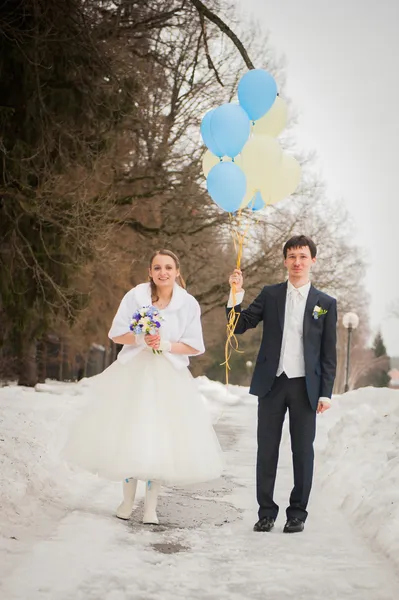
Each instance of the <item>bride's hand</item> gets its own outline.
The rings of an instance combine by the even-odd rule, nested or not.
[[[144,338],[145,343],[151,348],[156,350],[159,348],[160,340],[161,339],[159,334],[154,334],[156,335],[145,335]]]
[[[231,287],[235,284],[235,291],[238,292],[242,291],[243,285],[243,278],[241,270],[237,269],[235,269],[233,273],[230,275],[229,279],[229,283]]]

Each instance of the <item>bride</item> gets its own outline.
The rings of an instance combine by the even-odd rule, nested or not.
[[[221,450],[206,409],[188,368],[190,356],[199,355],[205,351],[202,334],[199,305],[195,298],[186,292],[177,256],[167,249],[154,252],[149,265],[149,283],[140,284],[128,292],[121,301],[108,335],[116,343],[124,345],[116,361],[102,373],[90,380],[89,392],[90,402],[70,431],[65,450],[66,459],[86,470],[112,480],[123,480],[123,500],[116,512],[117,517],[128,520],[132,513],[138,480],[147,481],[143,523],[158,524],[156,509],[161,484],[174,485],[194,484],[218,478],[222,471]],[[138,310],[153,305],[159,310],[161,321],[160,333],[153,335],[136,335],[130,329],[131,316]]]

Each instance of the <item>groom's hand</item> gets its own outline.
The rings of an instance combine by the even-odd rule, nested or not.
[[[321,414],[325,412],[327,410],[331,408],[331,404],[329,402],[319,401],[318,404],[317,410],[317,414]]]
[[[231,287],[235,284],[235,290],[237,293],[242,291],[243,287],[243,278],[241,270],[237,269],[235,269],[233,273],[230,275],[229,279],[229,283]]]

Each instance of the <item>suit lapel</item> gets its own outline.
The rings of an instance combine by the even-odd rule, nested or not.
[[[312,285],[309,291],[305,309],[303,329],[304,339],[305,340],[311,324],[313,318],[312,314],[314,308],[317,304],[319,296],[319,293],[313,285]]]
[[[288,284],[286,281],[285,283],[281,285],[281,287],[278,292],[277,298],[277,302],[279,321],[281,328],[282,332],[284,328],[286,301],[286,300]]]

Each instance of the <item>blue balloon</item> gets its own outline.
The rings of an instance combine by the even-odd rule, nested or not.
[[[212,113],[210,119],[210,131],[212,138],[223,155],[233,158],[239,154],[243,148],[249,137],[251,125],[250,120],[243,108],[237,104],[227,103],[215,109]]]
[[[219,207],[228,212],[235,212],[240,206],[246,194],[246,176],[238,165],[232,162],[221,162],[212,168],[208,175],[207,182],[207,188],[211,197]]]
[[[212,115],[216,109],[211,109],[213,110],[207,112],[203,118],[201,124],[200,129],[202,137],[204,143],[212,153],[219,157],[223,157],[223,154],[218,147],[215,142],[211,133],[210,126]]]
[[[258,191],[248,204],[247,207],[251,209],[253,211],[257,211],[263,209],[266,205],[262,197],[260,192]]]
[[[267,113],[275,102],[277,95],[277,85],[272,75],[263,69],[255,69],[249,71],[243,75],[238,85],[238,94],[239,102],[248,115],[251,120],[255,121]]]

